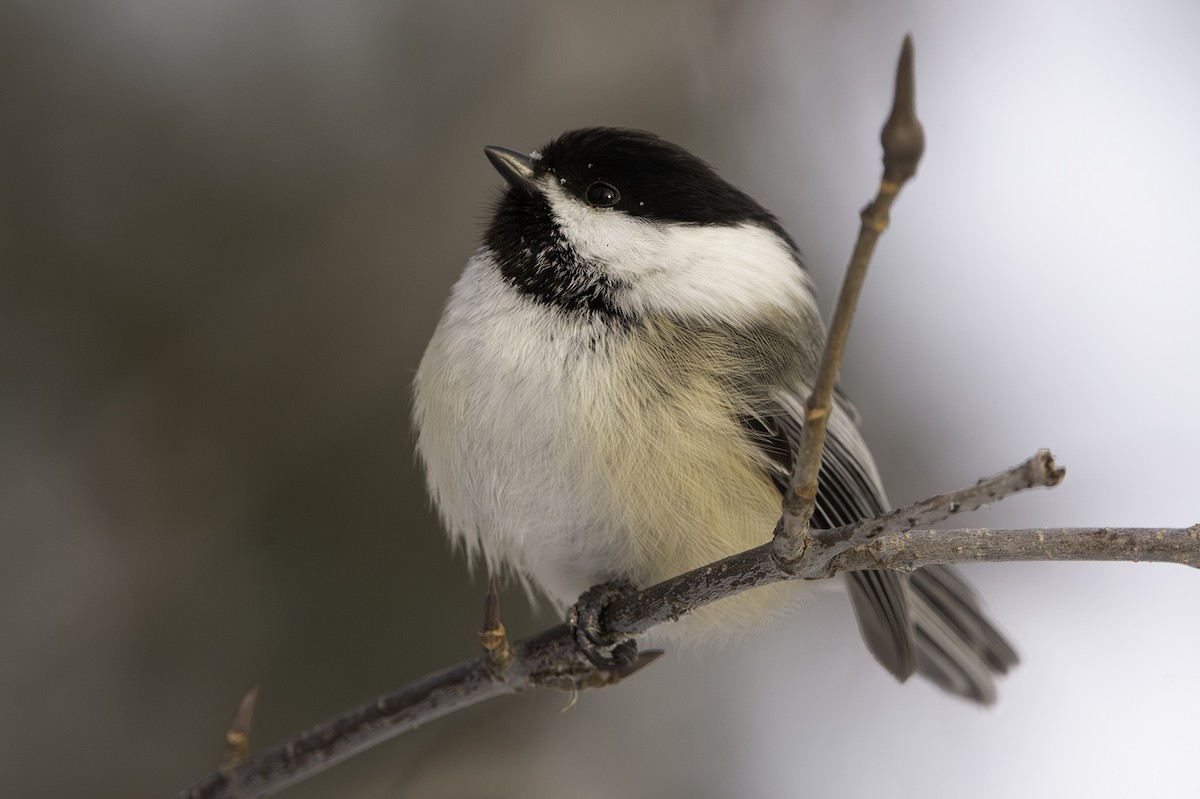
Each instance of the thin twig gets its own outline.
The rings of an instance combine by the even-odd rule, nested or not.
[[[805,403],[799,457],[783,502],[783,516],[773,543],[775,557],[785,566],[798,558],[808,543],[809,525],[818,492],[818,476],[828,419],[832,409],[832,397],[840,363],[859,296],[876,243],[888,224],[891,205],[907,180],[914,176],[924,148],[924,133],[915,112],[915,84],[912,36],[908,35],[904,40],[897,69],[892,111],[881,133],[884,171],[876,197],[861,213],[860,230],[838,299],[815,384]]]
[[[1200,528],[1200,524],[1187,528],[1106,528],[1006,529],[912,530],[880,536],[865,547],[849,550],[835,558],[829,566],[836,572],[865,569],[883,569],[907,571],[938,563],[1037,561],[1086,561],[1165,562],[1200,568]]]
[[[331,766],[393,737],[446,714],[512,691],[505,683],[492,680],[485,657],[481,656],[427,676],[396,691],[380,696],[370,703],[346,712],[264,751],[231,770],[214,772],[180,793],[181,799],[238,799],[271,795],[286,787],[323,771]]]
[[[1065,469],[1057,466],[1049,450],[1042,449],[1024,462],[1004,472],[978,481],[972,486],[939,495],[884,514],[880,519],[864,520],[838,528],[812,531],[812,547],[820,547],[828,551],[827,557],[831,558],[851,548],[867,543],[875,536],[888,529],[912,529],[940,522],[962,512],[972,511],[1021,491],[1037,487],[1055,487],[1065,478]],[[809,578],[832,576],[833,572],[824,575],[807,573],[799,575]],[[822,557],[813,554],[810,561],[821,561]]]

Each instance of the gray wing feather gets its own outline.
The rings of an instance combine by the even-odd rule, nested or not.
[[[886,511],[887,503],[872,461],[850,416],[840,406],[843,397],[838,396],[838,409],[829,426],[819,476],[820,484],[812,524],[820,528],[836,527]],[[914,627],[910,616],[907,579],[902,573],[886,571],[859,571],[848,574],[849,594],[863,640],[878,662],[899,680],[906,680],[915,671],[918,662]],[[781,438],[773,449],[776,467],[772,474],[781,491],[786,490],[800,439],[802,404],[793,394],[779,396],[778,406],[781,413],[769,418],[769,424]],[[786,452],[787,458],[781,462],[779,456]]]
[[[947,691],[987,704],[995,701],[994,673],[1003,673],[1018,661],[1015,651],[985,616],[973,592],[950,566],[937,566],[907,574],[888,571],[862,571],[849,574],[849,594],[864,642],[878,661],[901,681],[917,671]],[[835,411],[830,421],[820,473],[820,486],[812,524],[822,528],[841,526],[889,509],[875,465],[856,427],[857,416],[840,391],[835,397]],[[803,403],[792,393],[779,394],[771,411],[744,422],[765,456],[768,470],[781,491],[786,490],[799,444]]]

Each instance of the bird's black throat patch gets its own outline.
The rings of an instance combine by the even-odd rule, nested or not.
[[[500,200],[484,238],[484,244],[491,253],[504,279],[520,292],[534,300],[568,312],[602,316],[610,322],[628,323],[627,313],[616,305],[616,294],[621,288],[620,283],[609,274],[588,263],[576,253],[558,227],[544,198],[531,196],[510,188]]]

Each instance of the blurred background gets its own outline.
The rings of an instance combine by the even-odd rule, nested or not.
[[[597,124],[650,128],[700,154],[778,214],[804,250],[828,311],[864,204],[879,177],[878,140],[901,36],[911,30],[917,42],[918,105],[929,143],[919,177],[901,197],[866,288],[843,374],[895,503],[959,486],[1050,446],[1069,472],[1062,488],[1012,499],[963,523],[993,525],[1188,525],[1200,521],[1200,247],[1198,243],[1200,11],[1195,3],[672,2],[532,3],[232,0],[7,0],[0,8],[0,668],[0,795],[170,796],[216,766],[225,729],[245,689],[263,687],[251,742],[258,749],[427,672],[475,654],[483,585],[444,541],[415,466],[408,420],[410,380],[448,289],[474,247],[500,181],[480,152],[485,143],[530,150],[568,128]],[[1194,789],[1199,736],[1200,576],[1176,566],[1012,563],[966,569],[1025,658],[987,711],[944,696],[919,680],[899,687],[865,653],[843,596],[822,592],[767,635],[717,650],[676,653],[617,689],[568,698],[550,693],[506,698],[428,725],[287,791],[285,797],[799,796],[1182,796]],[[551,622],[511,589],[504,596],[509,630],[524,636]]]

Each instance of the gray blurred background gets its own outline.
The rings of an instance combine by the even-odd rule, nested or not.
[[[474,654],[483,586],[443,541],[413,461],[407,386],[449,287],[475,245],[499,181],[479,150],[486,143],[530,150],[567,128],[600,123],[652,129],[700,154],[778,213],[804,249],[828,310],[864,203],[879,176],[877,130],[886,113],[894,58],[905,30],[917,37],[918,103],[930,141],[920,177],[902,196],[870,277],[843,374],[894,500],[901,503],[993,473],[1048,445],[1070,471],[1063,488],[1011,500],[967,521],[982,525],[1186,525],[1200,521],[1198,251],[1200,13],[1194,3],[673,2],[539,3],[99,0],[0,4],[0,722],[0,796],[165,797],[212,769],[241,693],[263,686],[252,744],[260,748],[426,672]],[[286,797],[797,796],[1181,796],[1194,789],[1199,717],[1200,577],[1175,566],[1018,564],[968,569],[988,604],[1019,644],[1025,661],[987,712],[940,695],[924,684],[895,685],[863,650],[843,597],[822,592],[767,636],[715,650],[677,653],[618,689],[584,695],[569,711],[561,694],[511,697],[426,726],[288,791]],[[518,636],[549,623],[508,590],[505,618]]]

